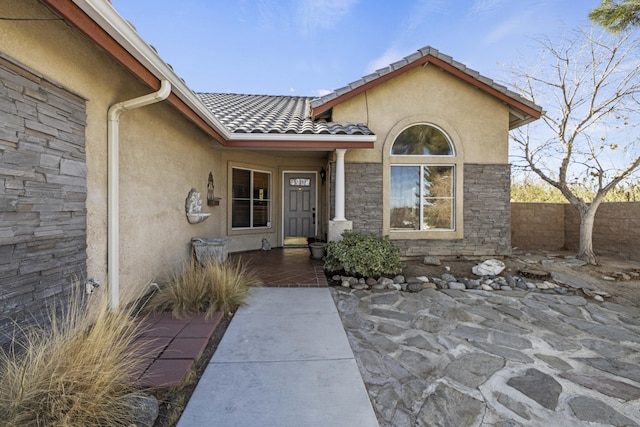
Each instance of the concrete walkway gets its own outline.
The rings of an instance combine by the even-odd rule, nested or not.
[[[253,290],[247,305],[238,310],[199,382],[179,422],[177,427],[227,426],[324,426],[379,426],[329,288],[258,288]]]

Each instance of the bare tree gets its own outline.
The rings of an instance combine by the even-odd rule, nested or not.
[[[534,172],[551,185],[559,190],[580,215],[580,243],[578,257],[591,264],[597,264],[592,239],[595,214],[605,195],[619,183],[639,169],[640,159],[638,126],[640,113],[640,69],[639,42],[630,38],[628,33],[613,35],[600,30],[576,30],[573,37],[554,43],[547,38],[539,40],[541,47],[541,66],[536,69],[514,69],[513,85],[518,91],[545,109],[541,120],[512,132],[511,137],[516,146],[515,165]],[[575,186],[576,182],[591,183],[595,194],[593,200],[585,200],[576,195]]]

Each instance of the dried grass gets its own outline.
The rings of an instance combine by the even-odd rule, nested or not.
[[[250,287],[261,286],[261,282],[246,266],[242,261],[226,261],[221,263],[210,261],[201,265],[194,260],[182,267],[170,282],[160,288],[151,298],[146,308],[153,312],[171,311],[174,317],[179,318],[191,313],[205,313],[206,317],[210,318],[217,312],[232,313],[237,307],[245,304]]]
[[[139,331],[131,310],[110,311],[106,299],[94,307],[84,301],[80,291],[74,291],[65,310],[53,310],[50,316],[51,326],[34,328],[23,331],[24,336],[19,342],[14,340],[9,351],[0,351],[0,420],[8,426],[130,426],[133,422],[130,395],[134,392],[133,385],[140,356],[132,351],[134,340]]]

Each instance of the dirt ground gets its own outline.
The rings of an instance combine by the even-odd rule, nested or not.
[[[611,294],[606,300],[625,305],[640,307],[640,262],[626,261],[603,257],[599,258],[597,266],[574,264],[575,253],[563,252],[532,251],[528,252],[514,251],[514,255],[507,257],[495,257],[505,263],[506,267],[500,276],[519,276],[523,270],[542,270],[550,273],[553,271],[574,276],[588,283],[596,289]],[[490,257],[442,257],[440,266],[424,265],[421,259],[404,260],[405,267],[403,273],[405,277],[416,276],[438,277],[447,272],[458,278],[477,278],[472,272],[472,267]]]

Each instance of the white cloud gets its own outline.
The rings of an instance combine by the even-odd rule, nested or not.
[[[356,5],[359,0],[303,0],[299,3],[297,13],[298,17],[298,21],[303,33],[310,33],[322,29],[328,29],[334,26],[344,17],[349,14],[352,8]]]

